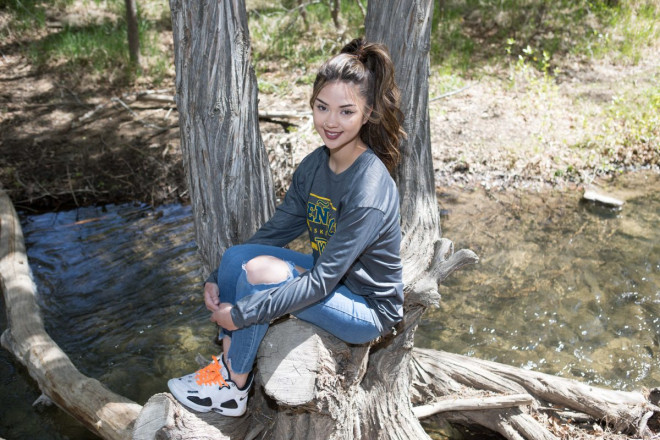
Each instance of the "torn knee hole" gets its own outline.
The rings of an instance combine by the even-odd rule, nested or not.
[[[256,257],[245,263],[243,267],[246,273],[247,280],[251,285],[266,284],[270,284],[279,283],[285,281],[291,277],[292,273],[288,263],[278,258],[265,255]]]

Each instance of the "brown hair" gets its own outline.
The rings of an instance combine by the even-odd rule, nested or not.
[[[312,108],[318,95],[325,85],[334,82],[348,82],[357,85],[371,112],[368,122],[360,129],[360,137],[376,154],[386,166],[389,172],[393,172],[400,160],[401,154],[399,148],[400,142],[406,134],[402,127],[403,114],[399,108],[400,92],[394,78],[394,67],[385,44],[369,43],[362,39],[354,39],[343,48],[339,54],[326,61],[320,68],[316,78],[310,103]]]

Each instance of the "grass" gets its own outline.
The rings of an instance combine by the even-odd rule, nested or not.
[[[342,1],[338,28],[332,20],[329,2],[312,2],[304,8],[297,8],[294,1],[277,2],[255,2],[249,10],[249,24],[257,75],[266,73],[275,68],[301,72],[296,80],[304,84],[310,84],[314,79],[312,74],[317,66],[331,54],[336,53],[348,40],[364,34],[363,17],[356,1]]]
[[[566,59],[615,56],[621,61],[638,63],[646,46],[657,43],[660,36],[660,2],[656,0],[558,0],[552,1],[518,0],[483,1],[479,0],[446,0],[434,12],[434,26],[432,46],[432,64],[448,64],[454,69],[468,73],[486,65],[508,65],[511,57],[526,56],[525,49],[532,48],[538,54],[547,54],[545,59],[537,59],[538,67],[552,70],[563,63]]]
[[[141,67],[132,65],[129,59],[125,15],[125,3],[121,0],[55,0],[49,5],[37,0],[0,0],[0,12],[6,11],[11,17],[9,23],[0,29],[0,38],[17,41],[23,46],[24,52],[38,69],[55,68],[65,74],[74,73],[79,76],[92,75],[104,81],[121,85],[131,84],[141,77],[147,75],[152,83],[158,84],[171,74],[171,53],[162,49],[159,36],[164,27],[171,27],[167,5],[153,0],[138,1],[140,45],[143,62]],[[57,28],[54,33],[49,28]]]
[[[50,35],[30,46],[29,53],[34,63],[41,66],[52,64],[64,64],[72,69],[89,67],[96,71],[107,71],[117,64],[128,65],[128,54],[125,50],[126,29],[123,23],[105,21],[99,24],[93,24],[85,26],[73,26],[65,25],[61,31]]]
[[[627,167],[635,165],[642,166],[660,165],[660,87],[654,86],[631,91],[627,91],[615,97],[611,104],[606,108],[606,119],[601,134],[594,139],[604,152],[610,163]]]
[[[593,29],[591,37],[577,43],[575,50],[583,55],[599,57],[612,57],[617,61],[637,64],[640,60],[644,48],[651,44],[656,44],[660,36],[660,2],[651,0],[626,1],[625,5],[619,5],[615,7],[609,7],[599,2],[593,4],[594,13],[599,17],[602,24],[599,29]]]
[[[12,22],[10,26],[2,30],[1,37],[5,38],[12,33],[21,32],[36,27],[43,27],[45,24],[45,8],[41,3],[35,0],[0,0],[0,11],[10,11],[12,18]],[[54,1],[52,6],[60,7],[60,1]]]
[[[485,2],[478,0],[446,0],[435,10],[431,52],[432,62],[436,69],[448,71],[467,79],[494,74],[501,77],[505,71],[508,85],[533,102],[543,102],[545,106],[551,105],[565,66],[601,59],[615,64],[637,65],[643,61],[643,57],[660,47],[660,0],[563,0],[549,1],[527,0],[505,0]],[[603,122],[584,141],[572,146],[591,158],[594,169],[605,171],[624,168],[632,165],[657,166],[660,158],[660,110],[658,106],[660,90],[657,84],[641,84],[619,89],[619,95],[603,108]],[[575,172],[574,166],[569,164],[562,174]]]

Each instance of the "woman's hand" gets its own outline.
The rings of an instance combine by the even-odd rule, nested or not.
[[[217,310],[213,311],[210,319],[214,322],[219,326],[226,330],[232,331],[238,329],[235,325],[232,319],[231,315],[232,303],[220,303]]]
[[[214,312],[218,310],[220,303],[219,292],[219,288],[217,284],[209,282],[204,284],[204,300],[206,307],[209,311]]]

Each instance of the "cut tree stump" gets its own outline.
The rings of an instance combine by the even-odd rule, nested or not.
[[[577,381],[441,351],[413,348],[411,366],[413,413],[420,418],[435,416],[455,424],[486,428],[510,440],[571,438],[576,439],[628,438],[624,433],[640,438],[648,438],[647,422],[651,414],[656,418],[659,410],[643,393],[611,390],[586,385]],[[303,431],[308,438],[371,438],[360,432],[359,407],[362,397],[359,385],[365,371],[369,347],[345,344],[333,336],[303,321],[290,318],[271,326],[259,350],[254,390],[249,403],[247,415],[239,419],[231,419],[216,415],[196,414],[201,420],[195,424],[187,419],[194,416],[167,394],[153,396],[143,412],[153,406],[153,414],[148,418],[162,420],[161,425],[141,426],[142,414],[137,421],[135,439],[253,438],[280,439],[291,438],[289,433]],[[345,404],[355,406],[350,418],[338,418]],[[609,437],[590,428],[600,423],[612,432]]]

